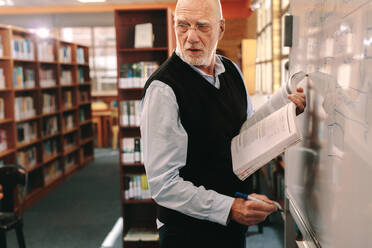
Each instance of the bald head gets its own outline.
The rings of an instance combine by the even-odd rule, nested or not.
[[[194,14],[206,15],[206,16],[216,20],[220,20],[223,19],[222,10],[220,0],[178,0],[177,3],[175,11],[175,18],[177,18],[177,14],[182,13],[186,11],[196,13]]]

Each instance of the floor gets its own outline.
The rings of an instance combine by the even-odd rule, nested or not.
[[[101,248],[105,239],[121,214],[120,203],[120,178],[119,180],[118,152],[111,149],[95,149],[95,160],[82,170],[73,175],[70,179],[25,212],[24,217],[24,230],[27,248]],[[253,226],[248,229],[247,238],[247,248],[283,248],[283,221],[278,215],[269,216],[265,224],[263,234],[258,233],[258,226]],[[9,248],[13,248],[18,247],[14,232],[10,231],[7,235]],[[121,243],[120,238],[116,238],[112,244],[111,248],[121,248]]]

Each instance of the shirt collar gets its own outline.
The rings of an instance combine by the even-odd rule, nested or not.
[[[215,59],[215,67],[214,69],[215,73],[214,77],[218,77],[221,74],[225,72],[225,68],[218,54],[217,56],[216,54]],[[212,77],[212,75],[209,75],[204,72],[200,69],[195,66],[191,65],[184,60],[180,55],[179,51],[176,48],[175,53],[176,55],[187,64],[192,68],[201,74],[202,76],[207,77]]]

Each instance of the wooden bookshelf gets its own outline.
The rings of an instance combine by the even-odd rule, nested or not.
[[[150,74],[170,56],[174,48],[174,35],[172,27],[171,10],[164,8],[153,9],[116,10],[115,15],[118,79],[117,96],[119,111],[119,135],[121,191],[123,224],[123,247],[159,247],[159,242],[157,239],[153,240],[148,240],[145,236],[141,240],[141,233],[135,233],[133,239],[133,231],[137,228],[147,228],[157,236],[156,222],[156,207],[154,202],[146,189],[147,184],[145,176],[145,171],[143,161],[135,144],[136,142],[137,148],[140,140],[139,115],[137,108],[141,98],[144,83]],[[134,48],[135,24],[153,23],[153,34],[154,38],[152,47],[144,48]],[[132,65],[138,66],[141,61],[146,63],[140,65],[141,76],[134,74],[134,78],[126,73],[126,67],[132,69]],[[129,187],[132,183],[135,184],[136,181],[141,184],[140,195],[130,192],[134,187]],[[130,110],[130,116],[123,113],[129,113],[125,109]]]
[[[91,90],[89,72],[89,51],[88,47],[51,38],[43,39],[26,30],[10,26],[0,25],[0,87],[0,98],[5,103],[2,112],[4,116],[0,120],[0,130],[4,130],[6,134],[5,138],[7,145],[6,149],[0,152],[0,161],[5,164],[12,163],[18,163],[25,167],[29,173],[25,206],[27,209],[56,187],[64,182],[74,172],[81,168],[93,158],[93,139],[81,138],[83,133],[92,135],[91,107]],[[63,130],[64,118],[69,115],[72,119],[70,130]],[[71,92],[69,97],[63,94],[67,91]],[[84,105],[78,106],[81,98]],[[70,102],[69,106],[65,108],[66,101]],[[85,84],[83,88],[79,86],[81,82]]]

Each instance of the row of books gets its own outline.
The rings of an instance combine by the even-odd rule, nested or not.
[[[62,70],[61,73],[60,80],[60,84],[63,85],[68,85],[72,84],[72,71],[70,70]]]
[[[43,159],[45,160],[57,154],[58,154],[58,144],[57,139],[49,139],[43,142],[44,151],[43,149]]]
[[[74,153],[66,154],[68,155],[64,156],[65,169],[68,169],[72,167],[77,164],[77,154],[75,151]]]
[[[55,94],[47,93],[43,93],[42,96],[42,113],[48,113],[55,112],[57,109],[57,99]]]
[[[58,160],[54,160],[54,161],[43,167],[44,184],[47,185],[54,181],[57,178],[62,175],[63,171],[63,167],[61,162]]]
[[[66,109],[74,107],[74,99],[72,90],[65,90],[64,92],[63,90],[62,97],[62,106]]]
[[[6,150],[7,150],[8,144],[7,146],[7,141],[6,130],[2,129],[0,129],[0,153]]]
[[[137,100],[133,100],[135,101],[121,101],[120,104],[120,118],[121,126],[139,126],[140,124],[140,107],[141,101]]]
[[[81,83],[85,83],[84,70],[83,68],[78,68],[78,82]]]
[[[37,44],[38,50],[38,60],[43,61],[55,61],[55,48],[54,44],[45,41],[42,42]]]
[[[77,144],[76,133],[73,133],[69,134],[65,136],[64,137],[63,145],[63,149],[66,150],[76,146]]]
[[[77,62],[80,63],[85,64],[86,62],[85,63],[85,58],[84,49],[79,47],[78,49],[77,47],[77,55],[76,53],[77,57]]]
[[[15,100],[15,105],[14,110],[15,116],[15,120],[19,120],[27,118],[30,118],[36,115],[36,112],[34,106],[34,101],[32,97],[30,96],[27,96],[23,97],[16,97]]]
[[[122,64],[120,65],[120,69],[119,88],[140,88],[144,87],[145,84],[150,75],[157,70],[159,66],[157,62],[137,62],[139,63]]]
[[[80,96],[79,100],[80,102],[84,102],[89,101],[89,90],[80,90],[80,92],[79,96]]]
[[[75,118],[73,113],[65,115],[64,114],[63,121],[63,131],[67,131],[74,128],[75,126]]]
[[[6,87],[5,80],[4,69],[2,68],[0,68],[0,89],[5,89]]]
[[[0,57],[4,56],[3,55],[3,50],[2,41],[2,37],[0,34]]]
[[[140,174],[142,175],[128,175],[124,177],[124,184],[125,188],[124,195],[124,199],[128,200],[131,199],[150,199],[151,197],[150,190],[149,190],[147,178],[145,174]]]
[[[18,144],[29,143],[37,139],[37,122],[35,121],[31,121],[33,122],[20,123],[16,125],[17,137],[17,142]]]
[[[56,81],[53,75],[53,70],[51,69],[41,69],[40,72],[40,87],[49,87],[54,86],[56,85]]]
[[[18,37],[20,38],[13,39],[12,42],[12,57],[16,59],[30,60],[34,60],[35,58],[35,51],[33,42],[29,39]]]
[[[72,61],[71,51],[71,47],[69,46],[63,46],[59,48],[59,58],[60,62],[67,63],[71,63]]]
[[[20,66],[16,66],[13,70],[13,87],[19,89],[30,88],[34,88],[35,86],[35,72],[33,69],[25,68],[24,68]]]
[[[0,120],[4,119],[5,117],[5,110],[4,99],[0,97]]]
[[[122,163],[143,163],[143,150],[141,144],[141,138],[135,138],[130,137],[126,138],[122,138],[121,140],[122,154]]]
[[[79,120],[80,122],[84,122],[85,120],[89,119],[88,113],[89,115],[90,111],[90,109],[89,111],[90,106],[86,107],[87,106],[83,107],[85,106],[81,107],[80,106],[79,113]]]
[[[21,165],[27,169],[31,169],[35,167],[37,163],[37,156],[36,152],[37,152],[36,146],[33,146],[29,147],[19,151],[17,151],[17,164]]]
[[[42,124],[42,136],[45,137],[58,133],[58,118],[57,116],[53,116],[51,117],[45,118]]]

